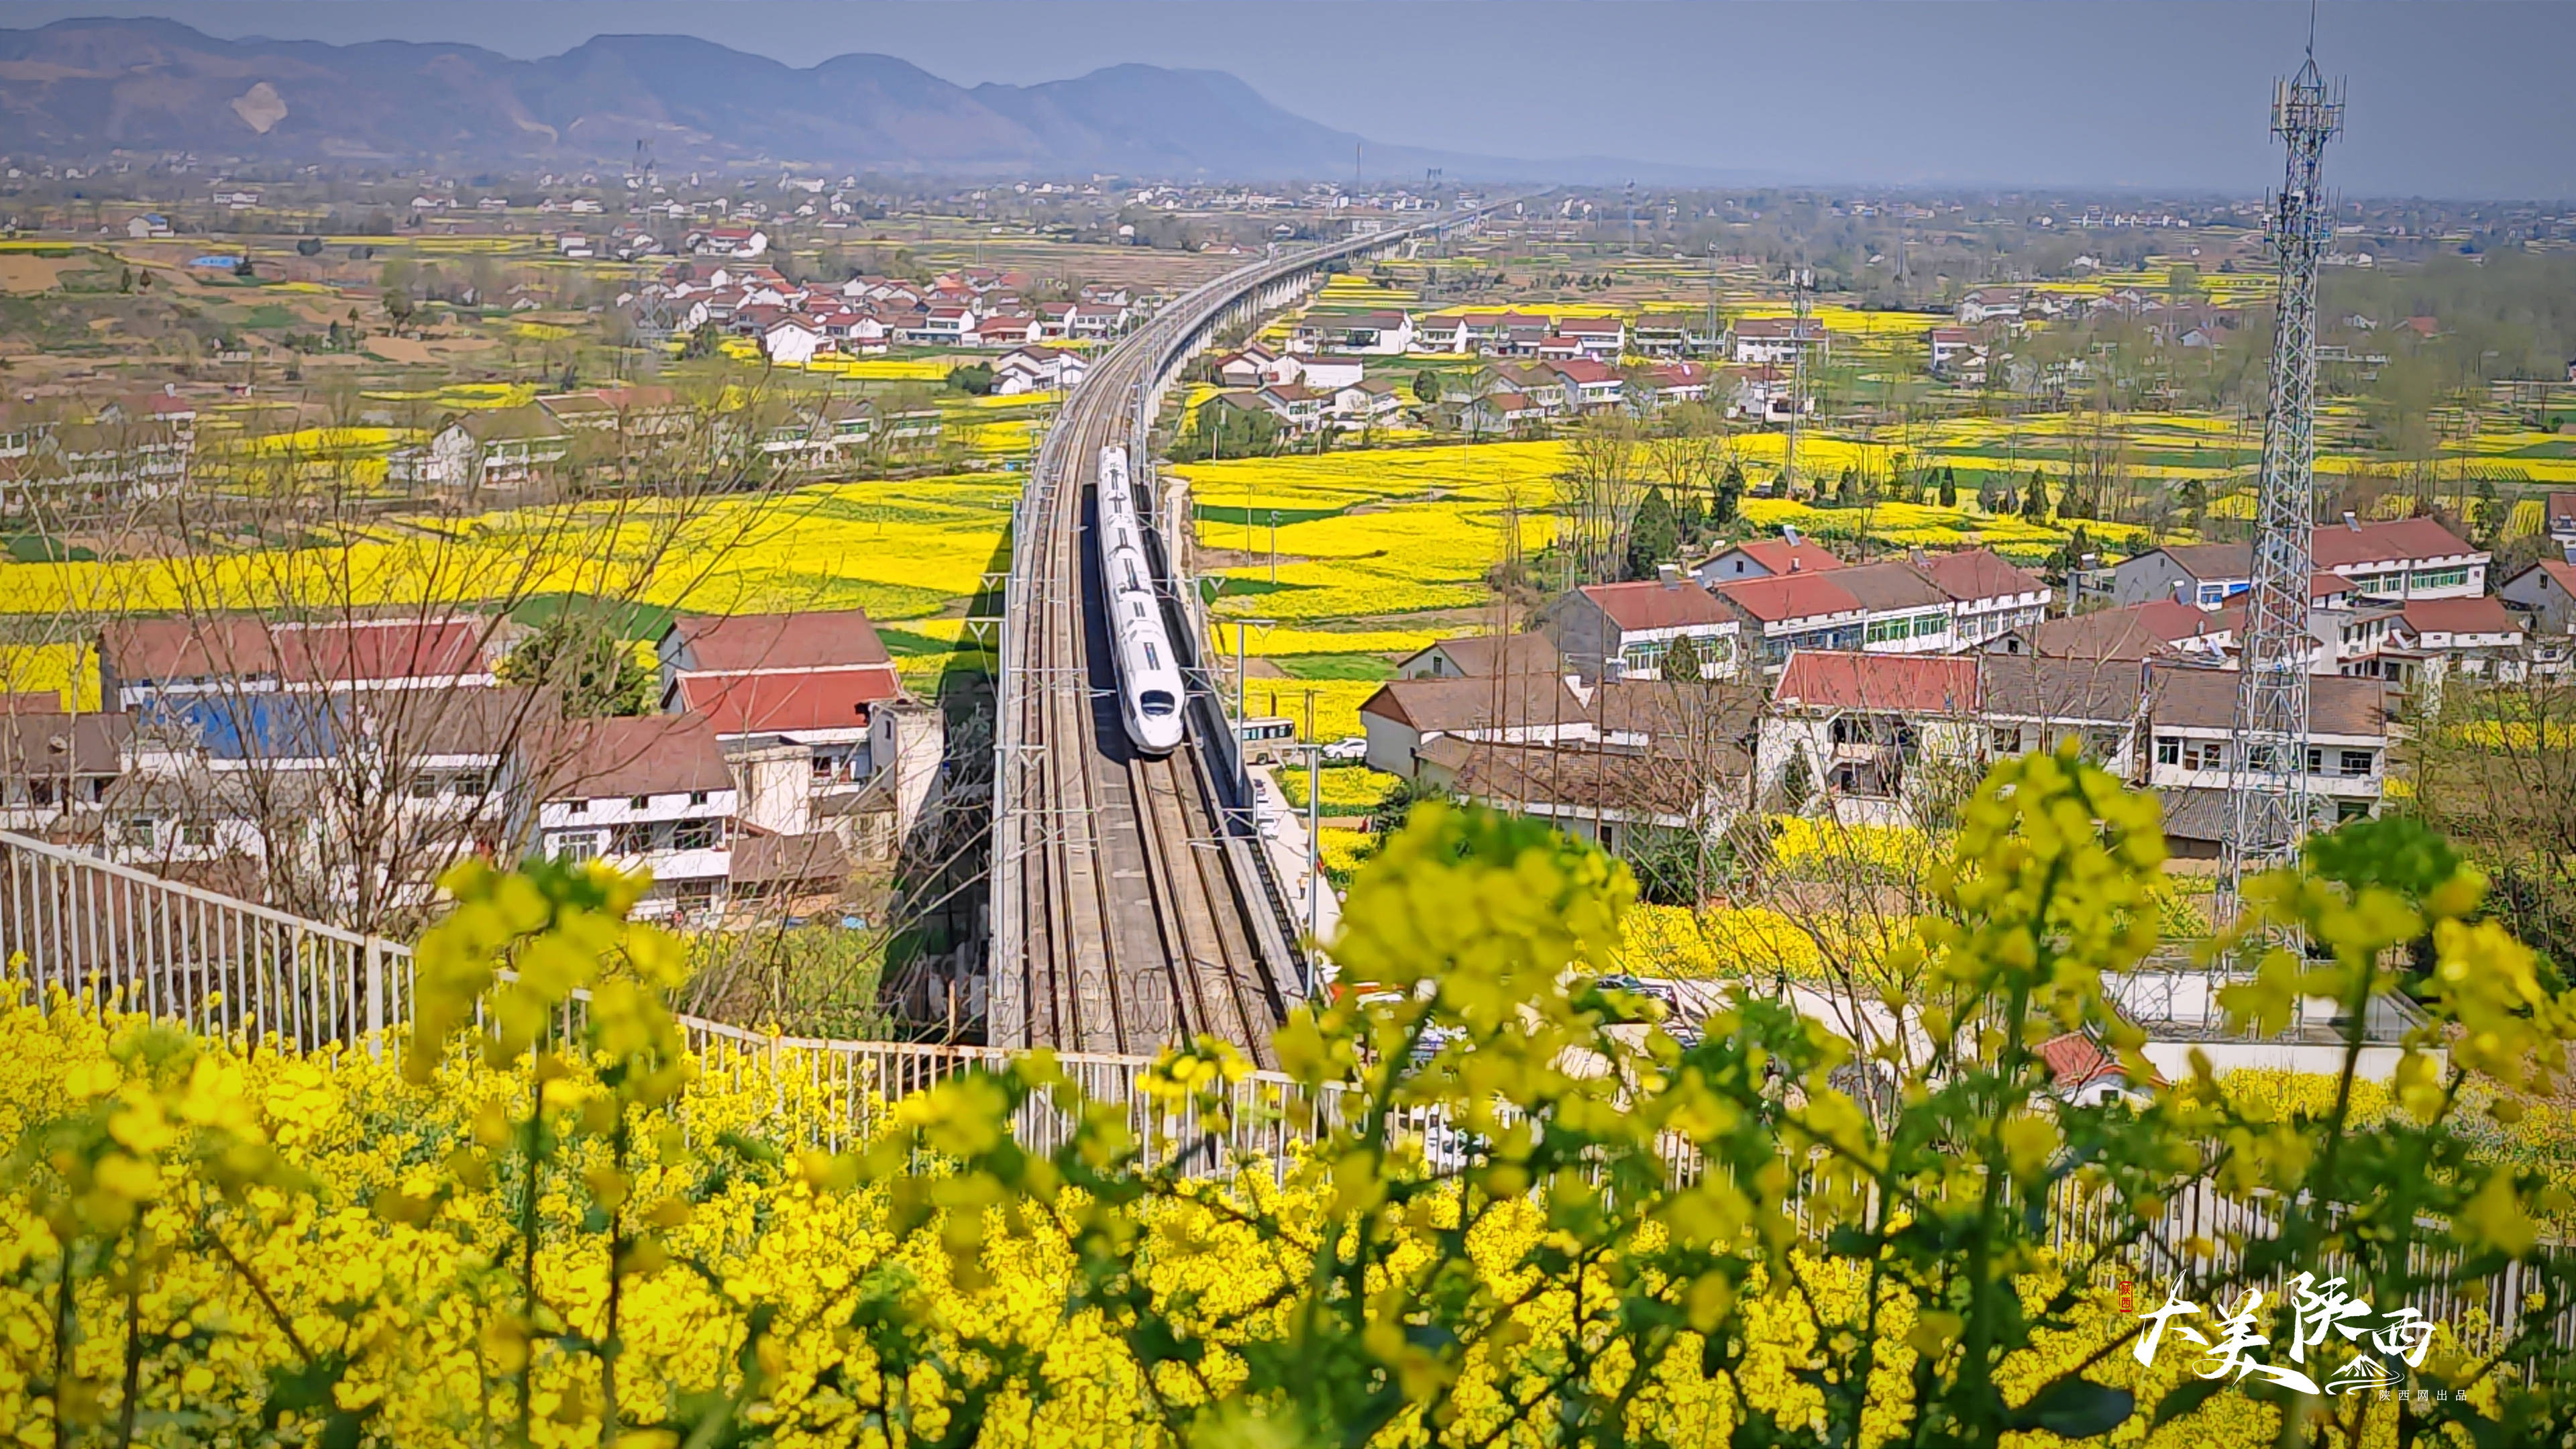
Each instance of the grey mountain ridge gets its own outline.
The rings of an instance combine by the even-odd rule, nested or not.
[[[755,162],[915,174],[1086,175],[1241,180],[1351,177],[1356,147],[1368,177],[1416,178],[1433,165],[1457,179],[1726,181],[1743,175],[1595,158],[1529,161],[1384,146],[1277,107],[1230,73],[1128,64],[1044,84],[958,86],[894,56],[847,53],[801,69],[686,35],[601,35],[556,56],[523,61],[467,44],[382,41],[353,44],[211,37],[172,20],[95,18],[0,32],[0,149],[59,156],[183,150],[260,160],[447,166],[623,164],[643,138],[662,166]]]

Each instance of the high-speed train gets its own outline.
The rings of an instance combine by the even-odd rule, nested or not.
[[[1129,477],[1126,450],[1114,446],[1101,451],[1098,468],[1096,533],[1107,614],[1113,636],[1121,719],[1129,738],[1141,752],[1160,756],[1178,747],[1184,732],[1184,685],[1143,545],[1142,530]]]

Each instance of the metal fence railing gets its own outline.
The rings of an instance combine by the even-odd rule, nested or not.
[[[43,997],[53,987],[192,1022],[201,1029],[308,1051],[377,1044],[409,1022],[414,958],[405,944],[344,931],[28,837],[0,832],[0,956]],[[868,1136],[903,1099],[976,1067],[1004,1067],[1016,1054],[1000,1048],[778,1037],[685,1015],[679,1021],[703,1082],[725,1088],[691,1111],[742,1113],[741,1122],[692,1121],[692,1129],[736,1127],[787,1145],[837,1149]],[[1211,1174],[1258,1170],[1283,1180],[1301,1154],[1359,1105],[1336,1085],[1313,1091],[1277,1072],[1250,1072],[1234,1084],[1222,1126],[1145,1091],[1148,1058],[1061,1052],[1056,1060],[1087,1102],[1124,1107],[1127,1127],[1153,1166],[1187,1153],[1186,1167]],[[2127,1215],[2070,1180],[2060,1185],[2049,1212],[2051,1245],[2071,1257],[2109,1246],[2114,1264],[2144,1283],[2221,1281],[2245,1261],[2245,1244],[2277,1233],[2276,1209],[2199,1187],[2177,1195],[2132,1243]],[[2428,1284],[2405,1304],[2454,1327],[2473,1351],[2522,1325],[2535,1271],[2518,1263],[2497,1274],[2465,1275],[2458,1254],[2416,1264]],[[1478,1144],[1433,1108],[1400,1111],[1387,1128],[1438,1169],[1463,1166]],[[1023,1109],[1014,1129],[1024,1147],[1045,1152],[1069,1140],[1079,1124],[1073,1115],[1042,1099]],[[1663,1144],[1671,1179],[1686,1182],[1702,1167],[1690,1142],[1676,1135]],[[2544,1329],[2559,1350],[2576,1354],[2576,1307],[2554,1312]],[[1822,1231],[1794,1192],[1790,1214],[1810,1237]],[[2332,1258],[2298,1268],[2327,1276],[2355,1266]]]

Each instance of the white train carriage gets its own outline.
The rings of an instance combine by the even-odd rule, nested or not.
[[[1132,506],[1124,449],[1103,449],[1098,474],[1096,527],[1107,616],[1112,635],[1122,725],[1138,750],[1155,756],[1177,748],[1184,734],[1185,688],[1142,542],[1141,529]]]

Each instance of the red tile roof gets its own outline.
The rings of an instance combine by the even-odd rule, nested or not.
[[[121,682],[222,675],[274,675],[295,683],[363,683],[483,673],[485,668],[480,646],[481,622],[473,619],[409,619],[367,620],[310,625],[276,624],[247,616],[202,620],[146,620],[111,623],[102,629],[100,648]]]
[[[2457,634],[2520,634],[2522,629],[2500,600],[2492,596],[2409,600],[2402,607],[2402,616],[2407,627],[2415,633],[2438,632]]]
[[[1952,600],[1969,601],[2039,592],[2047,586],[2038,578],[2022,571],[1989,549],[1974,549],[1929,557],[1921,568]]]
[[[682,644],[681,668],[685,671],[735,672],[759,669],[807,669],[832,666],[891,665],[890,657],[863,610],[806,613],[677,617],[669,625]]]
[[[1800,572],[1769,577],[1727,581],[1714,586],[1715,592],[1755,619],[1767,623],[1792,619],[1861,612],[1861,602],[1825,575]]]
[[[543,797],[550,800],[608,798],[730,789],[735,785],[714,730],[706,718],[688,713],[573,721],[545,734],[543,748],[550,765]]]
[[[803,671],[683,675],[676,683],[682,708],[707,718],[720,735],[816,729],[865,727],[871,705],[897,697],[900,690],[893,669],[832,668]]]
[[[2362,563],[2468,555],[2478,552],[2432,518],[2420,517],[2349,525],[2338,522],[2318,525],[2313,532],[2312,559],[2319,570],[2336,570]]]
[[[1793,543],[1785,539],[1751,541],[1740,545],[1738,549],[1774,575],[1793,573],[1816,573],[1844,567],[1846,562],[1821,545],[1804,541]]]
[[[1775,703],[1794,707],[1896,711],[1915,714],[1969,714],[1980,708],[1980,674],[1975,656],[1931,656],[1800,650],[1792,654],[1771,696]]]
[[[1650,581],[1588,586],[1580,591],[1624,631],[1639,631],[1731,622],[1731,614],[1710,592],[1686,577],[1676,584]]]

